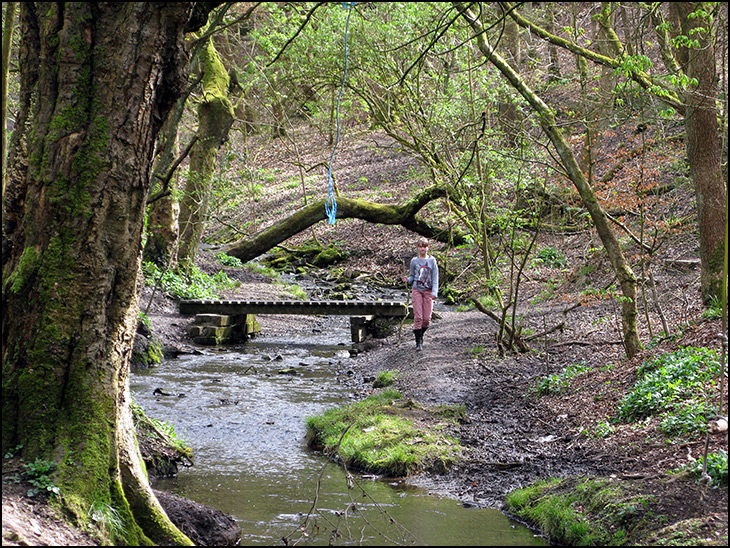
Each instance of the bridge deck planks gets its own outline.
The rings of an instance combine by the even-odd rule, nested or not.
[[[180,314],[190,315],[210,313],[215,314],[237,315],[246,314],[281,314],[324,315],[377,316],[403,317],[408,314],[409,309],[406,303],[397,301],[290,301],[243,300],[184,300],[179,303]]]

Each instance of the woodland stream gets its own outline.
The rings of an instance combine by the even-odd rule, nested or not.
[[[306,538],[299,542],[318,545],[394,545],[398,544],[523,546],[548,544],[529,530],[493,509],[466,508],[455,500],[436,497],[403,481],[355,475],[355,488],[348,489],[344,471],[321,454],[308,449],[305,439],[305,418],[359,397],[347,383],[338,382],[338,375],[348,375],[349,318],[332,316],[324,333],[267,336],[264,318],[262,335],[244,345],[222,349],[206,349],[202,355],[184,355],[147,370],[135,372],[132,377],[132,395],[150,416],[172,423],[177,433],[194,449],[194,466],[180,469],[178,477],[153,481],[153,487],[183,496],[232,514],[242,529],[241,545],[279,545],[286,536],[291,543],[301,537],[300,527],[311,510]],[[156,387],[185,397],[153,395]],[[280,370],[295,369],[295,374],[280,374]],[[332,540],[330,536],[335,528],[340,535]]]

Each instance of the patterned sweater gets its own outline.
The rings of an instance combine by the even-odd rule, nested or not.
[[[408,278],[408,283],[413,284],[413,288],[422,291],[430,291],[435,299],[438,295],[439,274],[437,262],[434,257],[429,255],[424,259],[415,256],[411,261],[410,266],[410,270]]]

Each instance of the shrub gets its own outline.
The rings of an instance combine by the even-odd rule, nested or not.
[[[662,414],[662,420],[658,428],[666,435],[670,437],[695,436],[700,434],[705,431],[708,419],[717,413],[715,407],[708,402],[695,399],[690,399],[679,403],[669,412]]]
[[[236,257],[230,256],[224,252],[220,252],[216,254],[216,258],[222,265],[232,267],[242,267],[243,265],[242,261]]]
[[[237,282],[231,279],[222,271],[212,276],[204,273],[197,266],[193,266],[188,272],[162,271],[152,262],[144,262],[142,270],[148,285],[159,284],[164,292],[181,299],[217,299],[220,290],[235,286]]]
[[[29,497],[33,497],[40,493],[59,495],[60,490],[54,484],[51,475],[56,468],[56,463],[36,458],[33,463],[28,463],[23,465],[25,472],[25,478],[27,482],[33,486],[27,493]]]
[[[572,364],[562,370],[560,373],[538,379],[535,385],[532,389],[537,395],[559,394],[565,392],[569,388],[571,379],[589,370],[584,361],[579,363]]]
[[[551,247],[546,247],[539,251],[536,256],[536,261],[552,268],[565,268],[568,262],[565,254],[561,251]]]
[[[679,411],[687,406],[682,404],[697,399],[697,395],[702,393],[708,385],[714,385],[719,369],[718,351],[705,348],[686,347],[675,352],[653,358],[644,362],[638,371],[639,378],[632,391],[624,397],[620,403],[618,414],[619,419],[628,422],[659,414],[665,411]]]

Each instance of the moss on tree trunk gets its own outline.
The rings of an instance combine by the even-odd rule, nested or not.
[[[212,41],[208,40],[206,46],[202,48],[199,56],[204,73],[203,82],[203,95],[198,107],[198,139],[191,153],[189,173],[181,206],[180,217],[180,237],[179,260],[182,266],[193,265],[207,219],[217,157],[220,147],[227,138],[234,116],[233,106],[227,96],[229,81],[229,77]]]
[[[121,538],[106,539],[111,543],[143,544],[191,544],[171,522],[151,491],[137,446],[130,408],[129,364],[138,313],[137,286],[149,169],[156,133],[186,80],[187,59],[182,48],[183,32],[197,9],[195,3],[80,3],[21,4],[21,111],[11,151],[3,236],[3,401],[2,434],[3,451],[22,445],[22,457],[28,461],[38,458],[57,463],[56,481],[62,503],[80,522],[92,525],[91,508],[104,505],[113,509],[125,523]]]
[[[358,218],[372,223],[387,224],[399,224],[419,234],[444,242],[463,243],[464,235],[456,229],[450,236],[448,231],[437,228],[415,216],[430,201],[445,196],[445,189],[434,184],[403,204],[381,204],[365,200],[337,197],[337,218]],[[286,218],[261,231],[252,237],[231,244],[226,250],[229,255],[235,256],[245,263],[263,254],[282,242],[326,218],[324,200],[319,200],[303,208]]]

